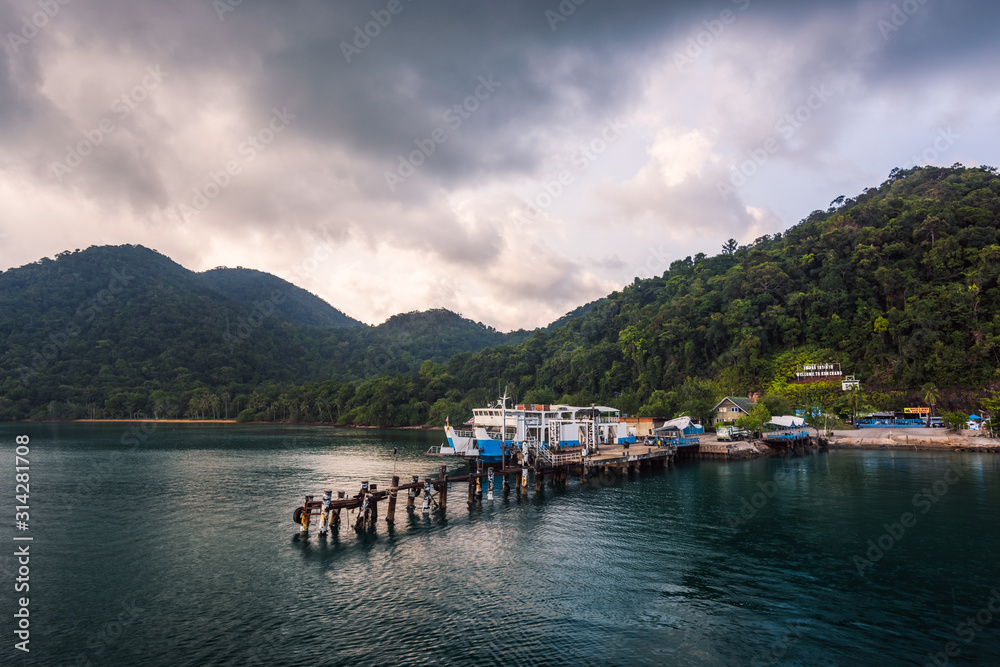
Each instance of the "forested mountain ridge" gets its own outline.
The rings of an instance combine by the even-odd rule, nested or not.
[[[454,354],[519,339],[446,311],[407,314],[410,332],[392,320],[374,328],[353,320],[317,297],[275,276],[246,269],[215,269],[201,274],[192,272],[158,252],[139,246],[106,246],[62,254],[0,273],[0,419],[58,416],[153,413],[156,403],[195,392],[217,394],[222,387],[252,388],[267,383],[362,379],[377,374],[414,372],[424,360],[444,361]],[[223,415],[228,406],[219,400]]]
[[[255,303],[259,303],[262,295],[268,295],[275,291],[281,292],[282,296],[281,302],[274,304],[274,316],[294,324],[331,328],[348,327],[363,327],[365,324],[348,316],[313,294],[273,275],[252,269],[219,267],[199,274],[208,284],[227,297],[249,308],[253,308]]]
[[[675,261],[661,277],[639,281],[601,302],[589,313],[548,336],[537,336],[518,348],[486,351],[453,359],[448,370],[475,386],[498,374],[521,393],[533,391],[532,398],[569,397],[614,402],[631,413],[642,408],[666,416],[693,405],[694,397],[774,390],[794,396],[796,389],[785,384],[803,362],[840,362],[845,372],[860,377],[878,408],[910,400],[927,383],[942,388],[944,402],[996,385],[1000,379],[1000,237],[1000,178],[992,167],[968,169],[958,167],[894,170],[886,182],[851,199],[837,198],[828,211],[817,211],[783,234],[762,237],[746,248],[732,241],[714,258],[702,254]]]
[[[19,269],[0,275],[0,370],[9,376],[0,388],[0,418],[145,415],[210,416],[239,412],[241,418],[409,426],[462,418],[504,386],[525,402],[606,403],[632,413],[669,417],[684,411],[703,418],[721,395],[771,392],[798,406],[821,404],[843,413],[846,401],[838,383],[789,384],[802,363],[836,362],[863,382],[867,407],[892,409],[922,403],[930,387],[942,408],[975,408],[976,397],[1000,386],[1000,180],[994,167],[895,169],[885,182],[850,199],[842,197],[781,234],[762,237],[746,247],[730,241],[717,256],[699,255],[675,261],[662,276],[641,280],[571,313],[558,328],[504,335],[441,310],[398,316],[379,326],[332,329],[304,326],[269,316],[251,320],[244,303],[211,301],[221,296],[165,258],[157,288],[136,288],[144,274],[131,264],[111,261],[112,248],[97,277],[81,283],[68,268],[48,274],[60,289],[40,290]],[[17,380],[16,363],[53,344],[58,358],[25,385]],[[109,302],[91,316],[90,302],[101,289],[111,292],[112,271],[125,272]],[[6,309],[11,289],[27,289],[32,301],[14,316]],[[58,323],[45,319],[55,301],[71,303]],[[178,295],[189,292],[200,307],[186,308]],[[71,340],[64,348],[51,341],[52,332]],[[79,332],[64,330],[66,318],[76,322]],[[127,313],[141,313],[145,319],[130,322]]]
[[[895,409],[922,404],[933,393],[942,409],[977,409],[977,399],[1000,387],[1000,178],[993,167],[969,169],[959,167],[894,170],[887,181],[852,198],[838,197],[827,211],[817,211],[784,233],[760,238],[745,248],[731,240],[714,258],[702,254],[673,262],[662,276],[640,280],[596,303],[590,311],[552,332],[537,331],[524,343],[455,356],[438,372],[378,381],[397,390],[396,402],[373,398],[370,387],[355,395],[351,386],[341,386],[338,400],[349,420],[383,418],[385,423],[404,423],[415,411],[395,415],[393,408],[401,395],[417,396],[429,406],[429,420],[466,415],[471,407],[493,396],[501,384],[525,402],[605,403],[632,414],[669,417],[685,411],[705,420],[720,397],[760,392],[781,396],[791,407],[822,406],[845,415],[851,413],[839,381],[804,385],[789,383],[804,363],[834,362],[863,382],[862,408]]]

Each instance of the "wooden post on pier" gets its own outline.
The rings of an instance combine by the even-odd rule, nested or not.
[[[306,495],[301,518],[301,532],[307,532],[309,527],[310,519],[310,506],[314,496],[310,495]]]
[[[393,476],[390,490],[389,491],[389,501],[386,522],[390,524],[394,523],[394,517],[399,481],[399,476]]]
[[[476,484],[475,477],[476,467],[471,460],[469,466],[468,489],[468,504],[473,505],[475,501],[475,496]]]
[[[506,474],[503,474],[502,488],[504,496],[509,495],[510,491],[510,476]]]
[[[536,492],[542,492],[544,485],[544,472],[540,469],[535,469],[535,488]]]
[[[339,531],[339,527],[341,522],[341,508],[337,507],[334,512],[331,522],[331,528],[336,527]],[[337,492],[337,499],[342,500],[346,498],[346,492],[342,490]]]
[[[476,472],[475,491],[475,495],[477,499],[481,499],[483,495],[482,488],[482,480],[479,476],[482,472],[483,467],[480,459],[476,459],[476,467],[475,465]]]
[[[414,489],[410,488],[408,492],[406,509],[413,509],[415,505],[415,499],[418,489]],[[411,476],[411,483],[415,484],[419,482],[419,476]]]
[[[439,505],[442,515],[446,509],[448,487],[447,474],[447,466],[443,465],[440,468],[439,477],[440,481],[439,488]]]

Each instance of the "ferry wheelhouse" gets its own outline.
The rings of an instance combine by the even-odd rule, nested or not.
[[[627,424],[618,409],[604,406],[583,407],[566,405],[532,404],[519,404],[508,408],[506,396],[485,408],[474,409],[472,420],[457,428],[447,424],[444,431],[448,442],[434,454],[477,458],[487,461],[501,461],[504,451],[546,449],[556,453],[569,450],[598,448],[603,444],[634,443],[636,439],[635,427]]]

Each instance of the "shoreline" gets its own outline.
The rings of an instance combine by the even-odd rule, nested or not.
[[[861,429],[850,431],[834,431],[832,436],[826,436],[828,449],[871,451],[940,451],[1000,453],[1000,439],[990,438],[975,431],[950,432],[942,429],[930,432],[926,429]],[[102,418],[98,419],[57,420],[41,422],[15,421],[9,423],[33,424],[60,423],[140,423],[214,425],[240,425],[285,427],[308,426],[338,429],[420,431],[443,431],[443,427],[431,426],[396,426],[386,427],[352,424],[339,424],[328,422],[276,422],[262,421],[238,422],[234,419],[123,419]]]
[[[326,422],[278,422],[258,421],[238,422],[234,419],[204,419],[200,420],[184,419],[146,419],[103,418],[99,419],[51,420],[36,422],[22,420],[6,423],[36,423],[40,424],[51,423],[145,423],[149,422],[167,424],[225,424],[283,426],[312,426],[342,429],[404,430],[443,430],[443,427],[427,426],[393,426],[385,427],[349,424],[345,425]]]
[[[850,431],[834,431],[832,436],[827,436],[828,448],[833,449],[922,451],[1000,452],[1000,440],[988,437],[976,431],[951,432],[943,429],[865,429]]]
[[[935,451],[968,452],[1000,453],[1000,441],[993,441],[989,444],[973,443],[952,443],[918,442],[901,443],[857,442],[829,440],[827,448],[831,450],[845,450],[868,451],[876,450],[889,451]]]

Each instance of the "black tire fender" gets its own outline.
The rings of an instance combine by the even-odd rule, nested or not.
[[[305,508],[301,507],[296,508],[293,514],[293,522],[297,525],[301,525],[302,516]]]

